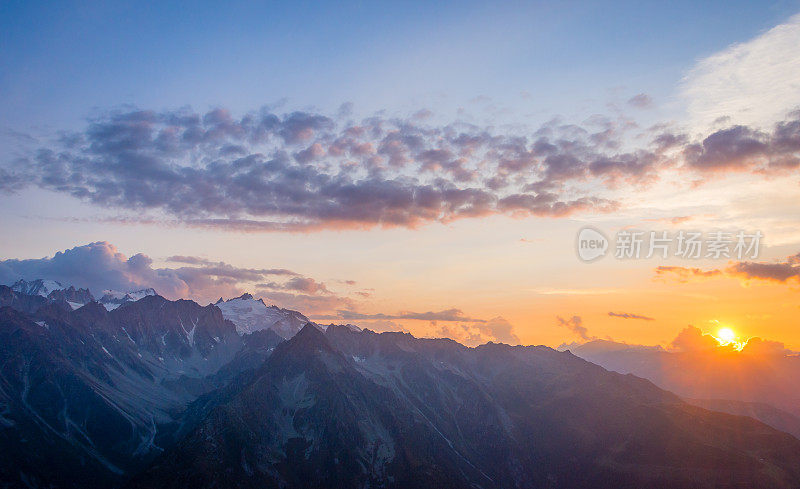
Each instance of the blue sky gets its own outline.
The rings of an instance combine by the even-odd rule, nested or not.
[[[800,10],[797,2],[565,2],[554,5],[543,3],[423,2],[250,3],[226,2],[224,6],[211,2],[171,3],[60,2],[57,6],[26,2],[3,2],[0,28],[0,126],[25,131],[41,127],[68,129],[97,111],[126,104],[142,107],[165,108],[190,105],[201,111],[219,104],[239,112],[286,99],[286,108],[314,107],[332,113],[343,102],[354,102],[357,113],[364,114],[379,110],[400,111],[422,106],[446,112],[468,104],[477,96],[488,96],[497,104],[512,104],[525,115],[545,118],[557,115],[576,117],[597,111],[615,99],[645,92],[662,102],[673,94],[676,83],[697,58],[759,33]]]

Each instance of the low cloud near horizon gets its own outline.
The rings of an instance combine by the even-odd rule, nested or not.
[[[170,256],[165,261],[181,265],[175,268],[153,268],[153,259],[141,253],[128,257],[121,253],[112,243],[100,241],[58,252],[54,256],[35,259],[0,259],[0,284],[11,285],[18,280],[50,279],[79,288],[86,288],[98,298],[107,290],[127,292],[152,287],[161,295],[169,299],[189,298],[204,304],[215,302],[219,298],[230,298],[238,296],[249,290],[266,301],[285,308],[297,310],[313,318],[362,323],[366,326],[376,325],[386,330],[405,330],[392,320],[406,320],[426,322],[425,335],[445,336],[470,345],[491,341],[518,344],[519,340],[510,323],[501,317],[486,319],[471,317],[454,308],[421,313],[405,311],[397,314],[361,313],[356,311],[357,301],[347,295],[342,295],[329,288],[325,283],[285,268],[245,268],[203,258],[190,256]],[[346,286],[356,285],[353,280],[339,280]],[[364,296],[355,292],[363,300]]]
[[[42,278],[55,280],[67,285],[88,289],[98,298],[107,289],[126,292],[151,287],[168,299],[190,298],[203,303],[213,302],[220,297],[228,298],[240,295],[246,291],[248,284],[270,280],[271,288],[262,295],[266,298],[273,296],[280,299],[282,307],[292,307],[296,305],[340,307],[353,306],[349,299],[332,294],[323,283],[284,268],[248,268],[238,267],[222,262],[187,256],[171,256],[166,261],[181,264],[175,268],[153,268],[153,259],[141,253],[128,257],[121,253],[112,243],[100,241],[58,252],[54,256],[37,259],[12,259],[0,260],[0,284],[10,284],[20,279],[31,280]]]

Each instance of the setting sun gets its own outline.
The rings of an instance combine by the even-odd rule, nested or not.
[[[727,344],[736,341],[736,333],[732,329],[728,328],[721,328],[718,332],[717,337],[719,341],[723,344]]]

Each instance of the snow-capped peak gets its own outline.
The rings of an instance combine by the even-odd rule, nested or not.
[[[105,290],[102,298],[110,301],[115,300],[135,301],[150,295],[157,295],[156,291],[152,288],[147,288],[128,292],[122,292],[114,290]]]
[[[154,296],[159,294],[152,288],[147,288],[128,292],[122,292],[114,290],[105,290],[103,297],[98,301],[105,306],[107,310],[112,310],[127,302],[135,302],[147,296]]]
[[[40,279],[28,281],[21,279],[11,286],[11,289],[17,292],[29,295],[39,295],[46,298],[52,291],[64,289],[68,287],[63,285],[59,282],[52,280]]]
[[[276,333],[286,339],[291,338],[306,324],[310,322],[308,318],[296,311],[280,308],[273,305],[267,306],[261,298],[255,299],[251,294],[247,293],[241,296],[225,301],[219,301],[215,304],[222,312],[224,318],[233,322],[240,334],[246,334],[265,329],[271,329]]]

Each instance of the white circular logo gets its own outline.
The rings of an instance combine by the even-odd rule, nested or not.
[[[605,256],[609,246],[609,242],[603,233],[596,229],[591,227],[584,227],[579,231],[576,244],[578,257],[585,262],[591,262]]]

